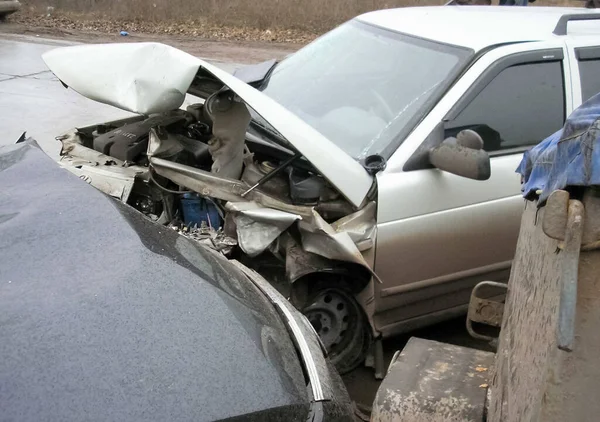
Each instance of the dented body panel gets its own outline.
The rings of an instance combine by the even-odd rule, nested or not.
[[[42,57],[50,69],[64,84],[90,99],[115,106],[134,113],[147,114],[166,112],[177,109],[182,105],[187,91],[194,88],[194,78],[200,69],[207,71],[236,94],[251,108],[273,125],[276,130],[300,152],[351,202],[357,207],[362,204],[373,184],[373,179],[361,165],[325,137],[275,101],[228,73],[202,60],[167,45],[155,43],[137,43],[131,44],[88,45],[59,48],[45,53]]]

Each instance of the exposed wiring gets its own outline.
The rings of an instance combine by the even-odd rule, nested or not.
[[[178,191],[169,189],[159,184],[156,180],[153,175],[153,171],[150,169],[149,176],[150,180],[161,190],[167,193],[174,194],[181,194],[194,193],[193,191],[187,190]],[[224,214],[221,208],[213,199],[205,197],[201,197],[214,205],[220,217],[224,220]]]
[[[150,180],[160,189],[165,192],[173,194],[182,194],[193,193],[192,191],[186,190],[181,191],[173,190],[164,187],[157,182],[154,177],[152,170],[150,170],[149,175]]]
[[[215,207],[217,211],[217,212],[221,218],[222,219],[223,219],[224,221],[225,217],[224,213],[220,205],[210,198],[206,197],[203,197],[206,201],[212,203]]]

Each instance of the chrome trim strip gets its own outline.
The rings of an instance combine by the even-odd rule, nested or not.
[[[259,274],[235,260],[229,260],[233,264],[245,274],[271,301],[283,314],[297,346],[300,350],[301,357],[305,366],[309,379],[314,401],[323,401],[333,399],[329,393],[329,397],[325,394],[323,382],[309,344],[291,310],[293,307],[286,299]],[[316,343],[319,338],[315,338]]]
[[[284,314],[288,320],[288,324],[294,336],[298,346],[301,352],[302,358],[305,364],[313,393],[313,397],[315,401],[321,401],[325,399],[320,379],[312,354],[306,341],[298,325],[293,316],[287,308],[277,301],[275,299],[274,302]]]
[[[386,288],[381,290],[381,297],[387,297],[408,292],[454,281],[469,277],[473,277],[491,272],[504,270],[510,268],[512,264],[512,260],[479,267],[442,276],[407,284]]]

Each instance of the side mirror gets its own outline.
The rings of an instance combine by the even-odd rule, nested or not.
[[[477,133],[471,130],[464,130],[459,133],[456,138],[449,138],[445,140],[439,145],[429,150],[429,160],[432,165],[441,170],[464,177],[477,180],[488,180],[491,174],[491,167],[488,153],[483,148],[483,141]]]

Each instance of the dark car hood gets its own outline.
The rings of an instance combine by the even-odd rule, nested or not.
[[[58,166],[33,143],[22,143],[0,149],[0,406],[4,420],[214,420],[272,408],[301,415],[309,406],[302,371],[294,348],[285,327],[271,305],[253,284],[228,262],[170,230],[147,220],[132,209],[113,200]]]

